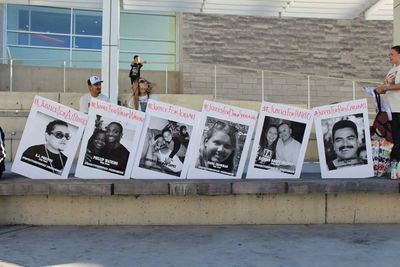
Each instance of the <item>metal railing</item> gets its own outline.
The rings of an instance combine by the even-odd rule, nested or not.
[[[267,100],[273,102],[293,104],[300,104],[305,107],[310,108],[320,105],[369,97],[362,90],[363,84],[376,85],[381,83],[375,80],[355,79],[348,79],[318,75],[270,70],[266,70],[254,68],[196,63],[179,63],[152,62],[146,64],[142,70],[142,74],[151,76],[151,69],[158,69],[157,73],[154,77],[159,79],[157,85],[163,89],[158,91],[167,94],[176,93],[177,89],[173,87],[174,82],[180,82],[182,87],[180,92],[186,94],[212,95],[214,99],[251,100],[260,101]],[[85,90],[85,84],[88,74],[100,74],[100,61],[74,61],[74,64],[64,60],[52,60],[53,64],[60,67],[47,67],[27,66],[20,63],[35,62],[49,63],[50,59],[34,59],[2,58],[2,62],[8,63],[0,65],[0,72],[9,72],[1,74],[3,78],[9,76],[9,81],[0,81],[0,90],[9,87],[9,92],[18,91],[19,84],[40,83],[35,75],[47,76],[58,81],[62,86],[58,92],[69,92],[68,87],[74,86],[74,81],[80,90]],[[14,142],[18,142],[21,135],[14,130],[8,129],[5,143],[9,142],[8,160],[12,160]],[[120,85],[120,93],[123,93],[121,88],[126,86],[129,93],[130,87],[128,76],[130,62],[121,61],[119,65],[125,67],[122,71],[126,72],[125,77]],[[72,67],[75,63],[93,64],[94,67],[89,69]],[[31,70],[31,81],[27,80],[28,75],[23,75]],[[374,107],[369,100],[369,108]],[[83,76],[82,80],[78,79],[78,75]],[[45,75],[41,72],[50,72]],[[182,81],[177,76],[183,77]],[[23,91],[29,91],[25,87]],[[46,91],[42,88],[41,92]]]
[[[349,100],[355,99],[361,90],[357,90],[364,84],[376,85],[381,83],[375,80],[357,79],[356,78],[350,79],[308,74],[232,66],[222,65],[214,65],[199,63],[178,63],[152,62],[146,64],[142,71],[145,72],[156,66],[159,71],[165,72],[163,82],[157,82],[158,86],[161,87],[166,94],[176,91],[175,88],[170,88],[171,84],[174,80],[170,73],[179,71],[184,78],[181,92],[193,94],[212,94],[214,99],[226,98],[233,97],[226,93],[230,83],[234,87],[230,90],[236,100],[270,100],[274,100],[274,90],[286,84],[289,91],[291,86],[299,89],[298,95],[303,103],[306,102],[308,108],[313,107],[315,103],[319,103],[317,95],[324,91],[322,83],[331,84],[330,87],[334,88],[336,81],[342,89],[336,93],[337,99],[334,99],[335,96],[330,97],[331,102],[338,102],[344,99]],[[8,87],[8,91],[12,92],[16,90],[17,84],[21,76],[19,72],[26,71],[28,62],[42,63],[50,63],[61,67],[49,67],[51,70],[49,76],[56,76],[62,79],[56,83],[62,85],[61,92],[67,92],[67,85],[74,87],[73,82],[77,78],[73,75],[68,81],[68,75],[78,68],[81,73],[83,68],[68,67],[75,64],[91,64],[94,68],[87,68],[90,73],[95,71],[100,72],[101,62],[94,60],[86,60],[74,61],[74,64],[64,60],[25,58],[0,58],[4,62],[8,62],[8,70],[4,67],[2,71],[8,71],[9,78],[8,85],[1,84],[0,87]],[[245,94],[240,92],[239,88],[235,88],[234,83],[241,87],[245,87],[251,85]],[[126,61],[120,61],[120,66],[124,66],[127,73],[130,62]],[[120,87],[129,87],[128,79],[126,79],[126,85],[120,83]],[[34,73],[32,76],[31,85],[41,81],[35,81]],[[84,81],[80,80],[78,83],[81,89]],[[25,85],[27,82],[27,75],[23,75]],[[276,77],[280,77],[282,84],[276,81]],[[245,97],[249,92],[253,97]],[[249,79],[253,79],[257,82],[249,82]],[[313,90],[317,85],[321,88]],[[275,97],[277,101],[279,103],[279,97]],[[41,88],[41,91],[46,91],[46,89]],[[37,91],[33,87],[31,91]],[[344,86],[349,89],[343,90]],[[31,67],[35,70],[35,65]],[[43,69],[47,67],[39,67]],[[194,77],[192,81],[190,77]],[[287,80],[291,80],[290,84]],[[203,88],[208,88],[208,91]]]

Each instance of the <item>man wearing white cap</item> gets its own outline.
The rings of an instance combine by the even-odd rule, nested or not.
[[[97,76],[91,76],[87,81],[89,92],[81,97],[80,100],[80,111],[86,113],[84,114],[88,114],[89,108],[89,104],[92,97],[97,99],[98,100],[109,102],[109,98],[101,93],[101,84],[103,81]]]

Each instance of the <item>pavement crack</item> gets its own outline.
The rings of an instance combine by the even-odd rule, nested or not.
[[[17,227],[13,229],[7,230],[3,232],[2,230],[1,232],[1,226],[0,229],[0,236],[1,236],[14,232],[22,231],[27,229],[33,227],[33,225],[27,225],[23,227]]]

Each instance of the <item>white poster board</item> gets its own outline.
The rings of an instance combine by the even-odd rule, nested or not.
[[[313,108],[316,131],[316,133],[322,178],[362,178],[374,176],[368,116],[368,108],[366,99],[352,101]]]
[[[113,104],[97,100],[92,98],[90,105],[88,117],[88,121],[83,138],[76,170],[75,176],[82,178],[118,178],[116,179],[130,178],[130,174],[132,169],[134,158],[136,154],[140,136],[145,116],[143,112],[138,111]]]
[[[188,178],[200,179],[220,178],[224,179],[241,178],[246,160],[250,144],[257,118],[257,112],[254,111],[206,100],[203,104],[202,112],[203,114],[195,140],[195,151],[188,174]]]
[[[261,107],[251,154],[246,178],[299,178],[301,173],[303,163],[313,121],[313,111],[275,103],[263,102]]]
[[[200,118],[200,112],[193,110],[149,99],[146,110],[146,117],[143,129],[138,152],[131,175],[134,178],[161,179],[181,179],[186,177],[189,166],[190,158],[193,154],[193,146],[192,137],[197,131]]]
[[[87,115],[73,109],[50,100],[39,96],[35,96],[28,118],[12,167],[11,171],[34,179],[53,179],[67,178],[85,126],[87,122]]]

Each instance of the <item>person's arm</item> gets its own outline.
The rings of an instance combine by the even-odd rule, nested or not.
[[[155,154],[154,148],[155,142],[153,139],[154,135],[152,134],[150,134],[148,138],[148,146],[145,157],[145,161],[144,162],[145,166],[150,167],[156,164],[156,162],[157,158],[153,155]]]
[[[128,107],[132,109],[134,109],[133,101],[133,97],[130,97],[128,101],[127,106]]]
[[[174,141],[174,146],[172,151],[169,156],[169,158],[171,158],[172,159],[179,150],[181,145],[181,143],[178,138],[174,137],[172,139],[173,143]]]
[[[400,72],[396,72],[389,75],[385,78],[384,84],[375,88],[376,92],[380,94],[384,94],[389,91],[395,91],[400,90],[400,83],[395,83],[396,79],[398,82],[400,79]]]
[[[376,92],[380,94],[384,94],[388,91],[395,91],[400,90],[400,83],[396,84],[388,85],[382,85],[375,88]]]

